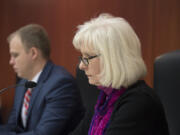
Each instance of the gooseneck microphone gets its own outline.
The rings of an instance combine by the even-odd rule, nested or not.
[[[36,83],[32,81],[27,81],[23,84],[18,84],[10,86],[6,88],[4,88],[0,90],[0,94],[5,91],[11,88],[17,87],[20,86],[25,86],[27,88],[32,88],[36,87],[37,83]]]

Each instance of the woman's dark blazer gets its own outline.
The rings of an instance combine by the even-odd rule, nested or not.
[[[168,127],[167,124],[163,107],[159,99],[154,90],[152,90],[149,86],[148,87],[144,81],[139,81],[127,89],[126,88],[125,94],[124,92],[122,96],[120,96],[114,107],[114,109],[110,119],[108,127],[105,132],[105,135],[169,135]],[[84,126],[91,124],[86,122],[89,121],[84,119],[79,127],[75,131],[73,135],[83,135],[88,134],[88,131],[85,133],[84,129],[88,129],[88,128]]]
[[[138,81],[137,83],[127,89],[124,94],[120,97],[115,105],[110,121],[109,126],[106,131],[105,135],[155,135],[169,135],[168,127],[165,116],[164,110],[162,105],[154,90],[147,86],[144,81]]]

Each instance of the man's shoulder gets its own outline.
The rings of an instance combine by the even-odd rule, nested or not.
[[[43,71],[41,76],[42,76],[41,80],[42,79],[48,80],[52,78],[57,79],[74,79],[72,75],[71,76],[70,72],[67,71],[63,66],[57,65],[50,61],[51,62],[48,62]]]
[[[51,72],[52,75],[62,77],[66,77],[73,78],[73,77],[69,71],[66,70],[68,69],[66,69],[62,66],[58,65],[54,65]]]

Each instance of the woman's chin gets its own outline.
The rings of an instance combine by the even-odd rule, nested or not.
[[[95,81],[90,79],[88,80],[89,84],[93,85],[98,86],[100,85],[98,81]]]

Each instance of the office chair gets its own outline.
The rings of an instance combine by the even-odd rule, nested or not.
[[[91,85],[88,83],[88,79],[84,72],[85,71],[80,70],[77,66],[76,72],[76,76],[78,87],[79,87],[83,102],[84,106],[89,110],[93,110],[94,112],[94,105],[96,104],[97,98],[99,94],[99,91],[101,90],[97,89],[97,87],[93,85]]]
[[[76,78],[78,86],[79,89],[82,97],[82,101],[86,111],[85,114],[84,118],[83,118],[78,126],[73,132],[72,134],[71,132],[71,135],[88,134],[88,132],[92,117],[94,113],[94,107],[96,103],[99,93],[100,90],[95,86],[91,85],[88,83],[88,79],[84,72],[85,71],[80,70],[77,66],[76,71]]]
[[[178,50],[176,51],[170,52],[162,55],[156,58],[154,65],[154,87],[162,102],[164,107],[168,124],[169,128],[170,135],[180,135],[180,50]]]

